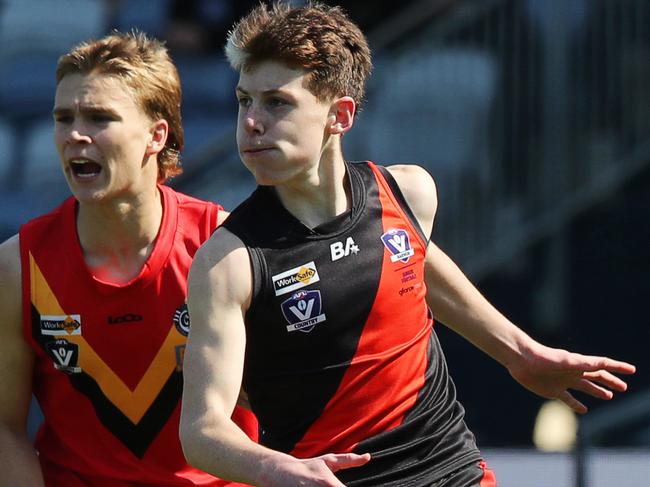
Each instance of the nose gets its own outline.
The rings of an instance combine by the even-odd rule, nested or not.
[[[75,114],[55,123],[55,130],[58,140],[65,144],[92,143],[92,131],[90,130],[91,126],[80,116]]]
[[[72,143],[91,143],[92,139],[84,130],[77,126],[78,127],[72,127],[68,134],[67,138],[67,142]]]
[[[246,131],[249,135],[261,135],[265,132],[265,128],[259,110],[253,109],[251,106],[243,115],[243,124]]]

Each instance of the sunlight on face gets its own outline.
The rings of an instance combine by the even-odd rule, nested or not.
[[[305,71],[298,69],[292,69],[280,63],[268,61],[261,64],[249,72],[242,72],[236,92],[239,104],[239,112],[237,130],[237,140],[240,156],[243,162],[256,178],[258,184],[271,185],[281,184],[300,177],[317,168],[323,149],[329,138],[327,127],[332,103],[319,101],[305,86]]]
[[[156,160],[145,164],[147,145],[151,139],[152,121],[136,103],[129,89],[115,76],[96,74],[72,74],[64,77],[57,88],[53,113],[55,122],[54,137],[64,174],[72,192],[80,201],[87,200],[97,201],[111,194],[136,193],[152,185],[151,178],[155,182],[157,174]]]

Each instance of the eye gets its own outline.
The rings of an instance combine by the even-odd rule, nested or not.
[[[110,122],[114,120],[114,118],[112,115],[105,113],[96,113],[91,116],[91,120],[94,122],[99,123],[106,123]]]
[[[249,107],[251,102],[250,97],[244,96],[237,96],[238,104],[242,107]]]
[[[54,115],[54,121],[57,123],[64,124],[68,124],[72,122],[73,121],[73,117],[69,115]]]
[[[267,101],[267,105],[273,108],[278,107],[280,107],[286,105],[287,103],[284,99],[276,97],[272,97]]]

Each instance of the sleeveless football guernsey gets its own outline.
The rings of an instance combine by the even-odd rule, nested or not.
[[[219,206],[186,196],[160,184],[163,217],[155,245],[140,274],[126,284],[117,285],[97,280],[86,267],[76,230],[76,201],[71,197],[52,213],[38,218],[21,227],[20,242],[23,283],[24,335],[36,353],[33,389],[46,419],[38,433],[35,443],[48,486],[75,487],[79,486],[116,487],[137,485],[168,486],[211,486],[232,485],[186,465],[178,436],[182,384],[182,363],[189,323],[185,301],[188,270],[195,252],[216,228]],[[251,413],[237,410],[234,417],[250,436],[257,437],[256,421]]]
[[[314,229],[307,228],[283,207],[272,187],[260,187],[230,215],[223,225],[242,240],[249,252],[253,273],[253,300],[245,318],[247,338],[244,385],[254,412],[260,423],[260,442],[270,447],[303,458],[334,452],[370,452],[373,459],[366,465],[337,472],[337,476],[348,486],[428,486],[458,469],[481,460],[473,435],[463,421],[464,411],[457,398],[425,299],[424,263],[427,241],[392,176],[383,168],[369,163],[346,163],[352,199],[352,210]]]

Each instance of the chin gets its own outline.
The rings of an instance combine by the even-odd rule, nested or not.
[[[258,170],[252,171],[252,173],[258,185],[267,186],[275,186],[280,185],[286,183],[290,181],[293,175],[288,171],[270,171],[263,168],[259,168]]]
[[[88,191],[77,191],[73,192],[73,196],[77,199],[78,202],[86,204],[95,204],[100,203],[105,200],[106,192],[100,191],[96,191],[92,192]]]
[[[77,201],[81,203],[87,203],[91,204],[100,202],[106,198],[107,192],[105,188],[80,187],[73,184],[69,184],[70,191]]]
[[[301,167],[292,166],[278,167],[272,168],[267,165],[258,165],[245,165],[254,177],[258,185],[269,186],[276,186],[288,183],[300,176],[302,172]]]
[[[280,181],[276,178],[269,177],[258,175],[260,174],[254,174],[255,180],[256,180],[256,184],[262,186],[274,186],[278,185],[281,181]]]

